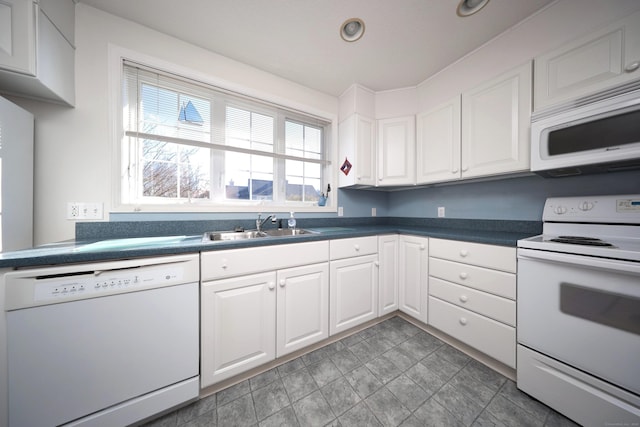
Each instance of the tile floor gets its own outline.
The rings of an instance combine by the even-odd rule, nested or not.
[[[573,422],[518,390],[515,383],[399,317],[394,317],[369,328],[312,352],[148,423],[146,427],[175,426],[345,426],[576,426]]]

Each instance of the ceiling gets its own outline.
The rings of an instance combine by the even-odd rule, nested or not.
[[[376,91],[414,86],[475,49],[553,1],[549,0],[492,0],[476,14],[465,18],[458,17],[456,11],[458,0],[163,0],[79,0],[81,2],[170,35],[190,43],[325,93],[338,96],[352,84],[357,83]],[[365,24],[365,34],[359,41],[350,43],[342,40],[339,33],[342,22],[353,17],[361,18]]]

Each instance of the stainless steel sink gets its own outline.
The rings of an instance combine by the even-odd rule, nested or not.
[[[231,231],[209,232],[204,233],[202,240],[203,243],[209,243],[219,241],[226,241],[241,240],[261,238],[295,236],[307,234],[316,234],[310,231],[302,229],[269,229],[262,231],[253,230],[245,231]]]

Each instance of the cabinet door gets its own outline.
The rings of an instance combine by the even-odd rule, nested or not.
[[[459,95],[441,105],[418,115],[417,120],[417,184],[456,180],[460,178],[460,139],[461,101]]]
[[[400,236],[399,267],[399,309],[404,312],[421,321],[427,323],[428,285],[428,238],[409,236]]]
[[[201,387],[208,386],[275,359],[276,319],[276,276],[275,272],[266,273],[202,283],[201,296]]]
[[[635,80],[640,78],[640,11],[601,30],[566,44],[535,59],[535,94],[534,101],[536,110],[604,90],[613,86]]]
[[[378,245],[379,279],[378,283],[379,289],[379,297],[378,316],[382,316],[398,309],[398,235],[378,236]]]
[[[462,94],[462,133],[461,137],[462,159],[462,178],[494,175],[520,171],[528,171],[530,167],[530,147],[529,128],[531,113],[531,62],[502,75],[472,90]]]
[[[32,1],[26,0],[4,0],[0,2],[0,69],[2,69],[32,75],[37,74],[35,69],[36,63],[35,57],[36,53],[35,45],[36,41],[35,21],[36,10]]]
[[[377,255],[364,256],[338,260],[330,262],[330,336],[338,333],[377,317],[378,297],[378,278]]]
[[[319,341],[328,337],[329,325],[328,319],[329,307],[329,274],[328,263],[317,264],[277,271],[277,335],[276,356],[279,357]]]
[[[351,165],[351,170],[340,171],[339,184],[342,188],[354,185],[376,185],[375,175],[376,165],[375,132],[373,119],[357,114],[353,114],[339,124],[339,155],[340,167],[346,159]]]
[[[415,116],[406,117],[378,120],[378,168],[377,173],[378,181],[378,185],[382,186],[399,185],[415,185]]]

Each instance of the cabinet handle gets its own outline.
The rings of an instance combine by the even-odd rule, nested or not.
[[[380,264],[379,261],[375,261],[374,264],[376,267],[379,267]]]
[[[462,169],[463,172],[465,172],[469,169],[468,168],[467,166],[463,166]]]
[[[269,282],[268,285],[268,289],[270,290],[274,290],[275,288],[275,284],[273,282]]]
[[[459,323],[464,326],[465,325],[467,324],[467,319],[465,317],[461,317],[459,320]]]
[[[286,284],[286,280],[285,279],[281,279],[279,283],[280,287],[285,287]]]
[[[453,168],[451,172],[455,174],[456,172],[457,174],[458,170],[457,168]]]
[[[639,67],[640,69],[640,61],[635,61],[630,63],[625,67],[625,71],[627,72],[631,72],[636,71]]]
[[[459,275],[460,279],[464,280],[467,279],[468,275],[466,272],[461,272]]]
[[[354,247],[355,251],[359,251],[360,250],[360,246],[358,244],[354,245]]]
[[[461,295],[459,298],[459,299],[462,303],[466,303],[468,299],[466,295]]]
[[[425,250],[426,248],[427,247],[423,244],[420,244],[419,248],[421,249],[419,250]]]
[[[466,250],[461,250],[460,252],[460,256],[463,257],[467,257],[468,255],[468,251]]]
[[[227,264],[227,259],[223,259],[222,262],[222,266],[221,264],[222,269],[227,269],[228,265]]]

